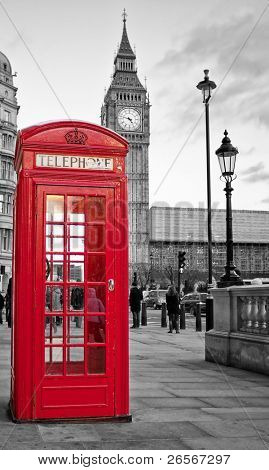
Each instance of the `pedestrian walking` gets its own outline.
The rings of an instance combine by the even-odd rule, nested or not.
[[[129,302],[132,314],[133,314],[133,324],[131,328],[138,328],[139,326],[139,318],[141,307],[141,301],[143,300],[143,296],[141,291],[137,286],[137,282],[133,281],[131,289],[130,288]]]
[[[4,303],[5,304],[3,295],[0,292],[0,324],[3,324],[3,320],[2,313],[4,307]]]
[[[174,328],[176,331],[176,333],[179,333],[179,316],[180,312],[179,307],[179,298],[175,288],[172,284],[168,290],[167,294],[166,295],[166,301],[169,320],[169,329],[168,333],[172,333]]]

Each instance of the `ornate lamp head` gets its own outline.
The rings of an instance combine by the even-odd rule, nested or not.
[[[204,80],[198,83],[197,88],[202,91],[203,97],[203,103],[208,103],[211,97],[211,90],[215,89],[217,85],[213,81],[209,80],[209,75],[208,77],[209,72],[210,71],[206,69],[204,72],[205,75]]]
[[[222,143],[218,150],[215,152],[218,157],[219,162],[222,175],[226,181],[231,181],[235,179],[234,174],[236,159],[236,155],[239,153],[237,148],[232,146],[230,138],[229,139],[227,130],[223,131],[225,136],[222,140]]]

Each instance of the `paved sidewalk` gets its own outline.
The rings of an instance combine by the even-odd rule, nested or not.
[[[269,397],[268,376],[232,368],[218,366],[204,361],[204,333],[197,333],[189,329],[178,334],[168,335],[167,330],[155,324],[130,331],[131,357],[131,412],[133,416],[133,423],[57,424],[23,424],[15,425],[9,421],[6,412],[9,396],[9,359],[10,331],[4,324],[0,328],[0,448],[5,449],[174,449],[180,450],[199,449],[269,449]]]

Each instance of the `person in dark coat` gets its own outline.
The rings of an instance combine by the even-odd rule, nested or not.
[[[4,323],[3,322],[2,311],[4,307],[4,298],[2,294],[0,292],[0,324]]]
[[[131,328],[138,328],[139,326],[139,316],[141,308],[141,302],[143,298],[143,296],[141,290],[137,287],[137,283],[138,282],[134,281],[130,290],[129,301],[130,306],[132,314],[133,314],[133,324]]]
[[[179,333],[179,313],[180,315],[179,306],[179,298],[175,288],[172,284],[168,290],[168,291],[166,295],[166,301],[169,320],[169,329],[168,333],[172,333],[174,328],[176,331],[176,333]]]
[[[73,308],[73,310],[82,311],[84,307],[84,291],[82,287],[77,286],[72,288],[71,297],[71,304]],[[82,317],[80,316],[75,316],[76,327],[81,329],[82,323]]]
[[[6,304],[6,320],[8,324],[8,327],[11,328],[12,318],[12,276],[9,280],[8,289],[7,287],[7,292],[5,300]]]

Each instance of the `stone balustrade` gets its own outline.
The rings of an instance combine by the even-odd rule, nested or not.
[[[205,356],[207,361],[212,361],[222,364],[269,374],[269,285],[234,286],[227,288],[211,289],[214,301],[214,328],[206,333],[205,337],[206,347]]]

